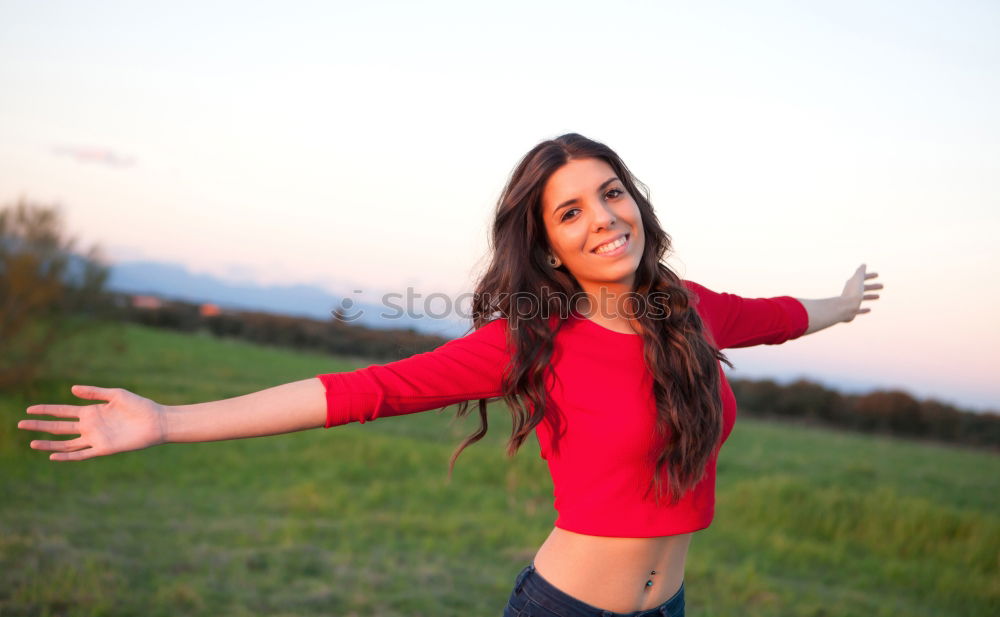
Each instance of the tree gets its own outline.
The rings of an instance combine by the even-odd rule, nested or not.
[[[919,401],[906,392],[899,390],[878,390],[862,395],[854,399],[852,412],[862,424],[862,428],[879,430],[901,435],[908,434],[919,434],[919,427],[921,423],[921,409]]]
[[[0,208],[0,388],[9,389],[25,386],[41,371],[54,342],[79,333],[88,328],[87,316],[96,316],[109,306],[109,299],[103,290],[109,271],[102,263],[98,247],[94,246],[83,256],[75,252],[76,239],[65,237],[60,213],[56,207],[34,203],[22,197],[16,203]]]

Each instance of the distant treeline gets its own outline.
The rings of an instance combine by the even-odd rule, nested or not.
[[[878,390],[862,395],[846,395],[804,379],[783,386],[774,381],[731,378],[730,382],[742,413],[864,432],[925,439],[998,450],[1000,446],[1000,414],[969,412],[932,399],[920,400],[900,390]],[[232,337],[264,344],[362,357],[382,362],[397,360],[434,349],[447,341],[443,338],[418,333],[412,329],[382,330],[339,321],[333,316],[327,321],[252,311],[206,310],[208,305],[162,300],[156,308],[135,307],[133,297],[120,294],[116,302],[120,318],[152,326],[191,332],[206,331],[221,337]]]
[[[328,321],[262,312],[235,310],[220,310],[211,305],[193,303],[177,300],[159,300],[157,308],[134,306],[134,296],[116,293],[117,318],[146,325],[188,332],[207,332],[220,337],[230,337],[262,344],[369,358],[376,361],[387,362],[432,350],[446,342],[444,338],[419,333],[413,329],[380,330],[338,320],[333,315]]]
[[[843,394],[802,378],[785,386],[768,379],[763,380],[733,379],[729,380],[741,412],[765,418],[788,419],[864,432],[925,439],[986,448],[996,450],[1000,449],[1000,414],[993,412],[968,412],[933,399],[918,400],[906,392],[898,390],[879,390],[859,395]]]

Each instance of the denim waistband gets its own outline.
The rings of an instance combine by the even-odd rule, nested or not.
[[[564,607],[566,611],[564,617],[678,617],[684,615],[684,584],[683,580],[677,592],[662,604],[646,610],[624,613],[620,613],[598,608],[582,601],[557,588],[542,577],[537,571],[533,562],[521,571],[516,579],[515,590],[522,591],[534,602],[555,612]]]

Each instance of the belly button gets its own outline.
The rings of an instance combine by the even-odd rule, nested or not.
[[[653,581],[649,578],[646,582],[644,590],[648,590],[653,584]],[[650,575],[655,575],[657,571],[653,570],[650,573]]]

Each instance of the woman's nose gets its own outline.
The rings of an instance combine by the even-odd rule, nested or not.
[[[606,204],[601,204],[596,207],[593,223],[595,230],[605,229],[616,223],[616,218],[612,210]]]

